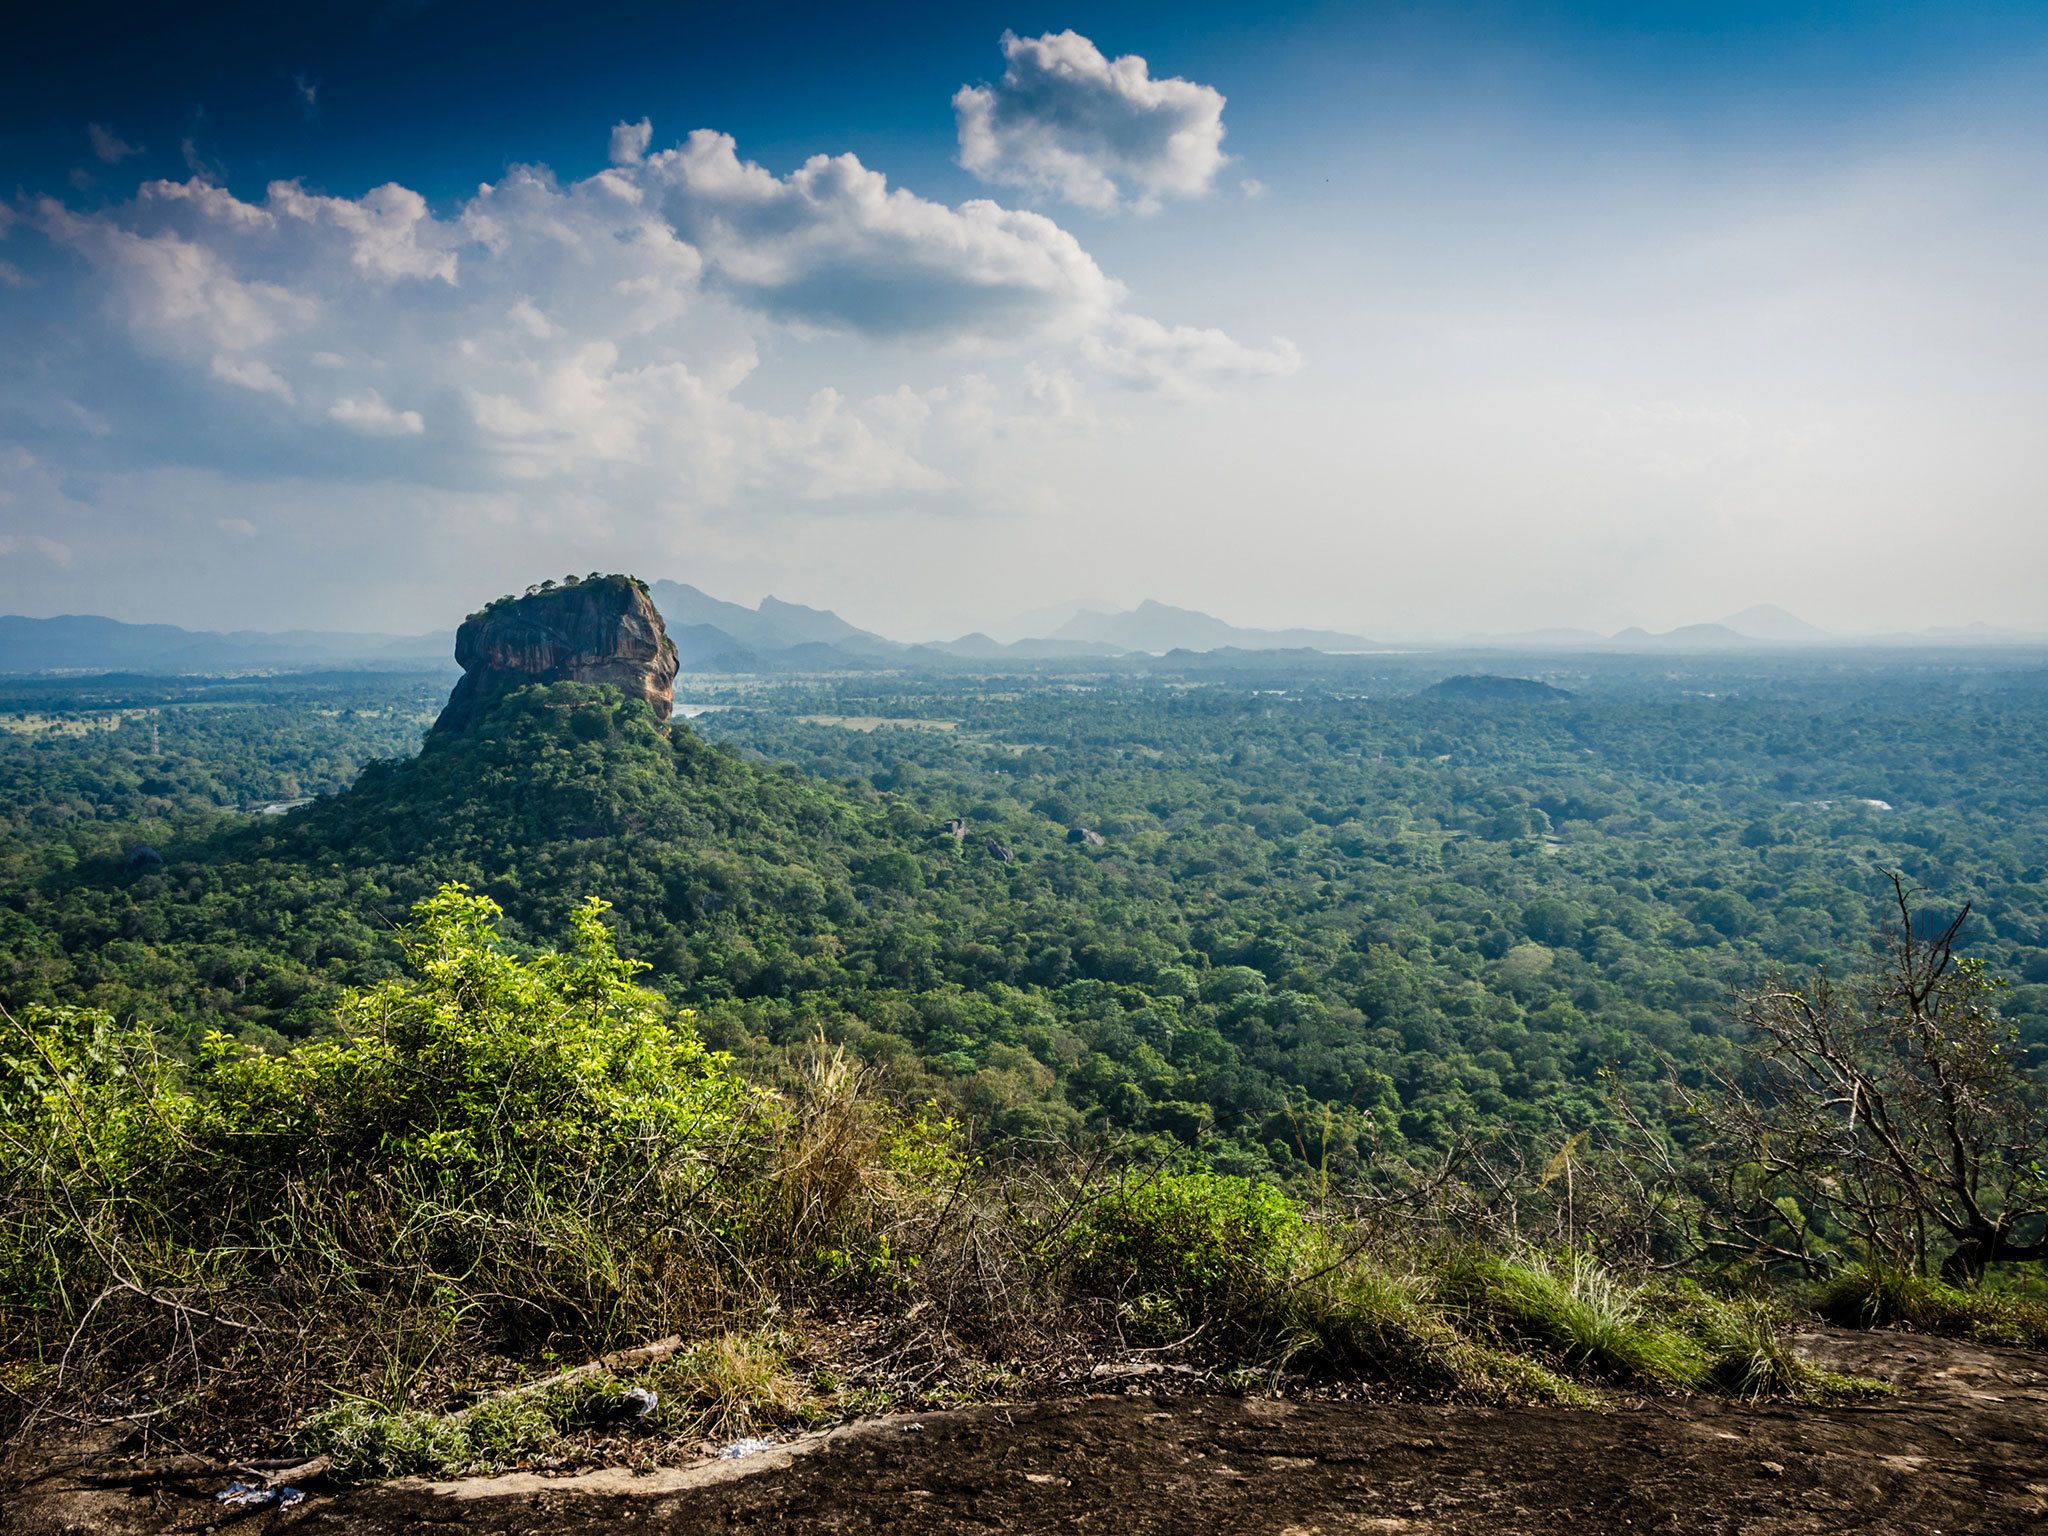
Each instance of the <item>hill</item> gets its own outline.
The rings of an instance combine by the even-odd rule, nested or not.
[[[1507,703],[1536,703],[1565,700],[1572,697],[1571,693],[1533,679],[1478,674],[1451,676],[1423,690],[1424,697],[1469,702]]]
[[[1667,632],[1653,633],[1639,626],[1632,626],[1613,635],[1608,643],[1611,648],[1645,651],[1674,651],[1729,650],[1755,647],[1759,642],[1722,624],[1701,623],[1681,626]]]

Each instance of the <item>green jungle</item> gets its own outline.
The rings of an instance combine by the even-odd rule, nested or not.
[[[2048,672],[2030,652],[1714,657],[1287,656],[1137,667],[679,677],[673,725],[611,687],[563,681],[513,691],[466,733],[426,735],[453,672],[0,678],[0,1381],[18,1418],[110,1393],[234,1438],[281,1424],[352,1476],[504,1465],[617,1437],[579,1361],[669,1338],[602,1377],[662,1388],[641,1434],[674,1439],[1004,1392],[1139,1347],[1237,1382],[1360,1380],[1481,1399],[1587,1401],[1617,1389],[1828,1395],[1872,1389],[1801,1365],[1777,1330],[1791,1316],[1916,1323],[1992,1340],[2048,1342]],[[1500,670],[1547,687],[1473,686]]]

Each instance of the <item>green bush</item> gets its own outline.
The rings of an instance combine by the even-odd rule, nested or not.
[[[846,1068],[779,1095],[748,1087],[698,1041],[689,1019],[634,982],[641,965],[618,956],[599,902],[578,909],[568,949],[520,957],[500,942],[491,901],[451,886],[421,904],[404,944],[415,975],[347,995],[334,1034],[272,1056],[211,1035],[189,1068],[159,1053],[147,1034],[86,1011],[41,1010],[12,1021],[0,1051],[0,1314],[14,1357],[49,1360],[69,1348],[72,1379],[89,1379],[92,1360],[168,1394],[213,1388],[302,1400],[334,1381],[368,1381],[377,1401],[401,1403],[414,1384],[482,1353],[607,1347],[751,1304],[767,1275],[789,1289],[901,1269],[887,1228],[962,1169],[950,1120],[894,1114],[864,1099]]]
[[[1258,1330],[1271,1327],[1304,1245],[1305,1229],[1300,1209],[1283,1191],[1267,1183],[1202,1171],[1127,1179],[1089,1202],[1069,1231],[1065,1248],[1069,1283],[1079,1290],[1117,1301],[1140,1334],[1160,1343],[1169,1335],[1201,1329]]]

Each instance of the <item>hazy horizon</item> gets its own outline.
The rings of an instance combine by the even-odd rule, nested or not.
[[[436,631],[493,595],[563,571],[630,570],[750,604],[772,592],[898,639],[950,638],[1086,594],[1196,608],[1241,625],[1415,639],[1557,628],[1670,630],[1769,603],[1843,634],[1970,624],[2048,630],[2048,470],[2033,443],[2048,406],[2047,12],[2024,6],[1834,8],[1437,5],[1416,8],[900,7],[861,16],[797,5],[741,16],[655,7],[218,7],[196,20],[138,7],[28,20],[0,80],[0,611],[224,628]]]

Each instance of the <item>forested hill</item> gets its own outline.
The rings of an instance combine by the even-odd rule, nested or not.
[[[1494,1123],[1554,1131],[1602,1116],[1618,1084],[1660,1082],[1667,1059],[1698,1067],[1725,1053],[1733,993],[1773,965],[1861,959],[1885,868],[1903,864],[1937,896],[1979,900],[1981,947],[2017,981],[2007,1007],[2038,1040],[2043,954],[2039,772],[1976,773],[1993,741],[2023,766],[2041,730],[2037,688],[1957,690],[1937,678],[1833,692],[1824,678],[1787,700],[1600,696],[1525,708],[1196,688],[834,683],[733,696],[733,712],[666,729],[613,689],[565,682],[515,693],[470,732],[366,769],[353,789],[280,817],[117,821],[25,860],[0,906],[7,999],[101,1005],[182,1038],[219,1026],[259,1039],[320,1028],[336,988],[395,970],[394,925],[442,880],[462,880],[505,904],[513,935],[544,940],[585,894],[611,900],[624,943],[668,993],[700,1007],[708,1037],[742,1053],[823,1030],[1001,1132],[1115,1127],[1194,1144],[1225,1167],[1356,1161]],[[133,721],[97,744],[167,770]]]

